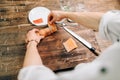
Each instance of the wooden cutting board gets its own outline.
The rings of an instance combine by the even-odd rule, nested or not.
[[[65,31],[58,25],[58,31],[42,40],[40,44],[38,46],[38,50],[42,58],[44,64],[50,68],[55,71],[58,70],[69,68],[73,67],[80,63],[89,62],[96,58],[95,57],[88,49],[75,39],[69,34]],[[28,31],[35,27],[29,24],[23,24],[25,25],[21,25],[10,27],[12,26],[1,28],[0,29],[0,67],[1,65],[0,71],[0,75],[3,76],[10,75],[14,75],[18,73],[18,72],[22,67],[23,62],[25,54],[26,49],[25,40],[25,36],[27,32]],[[72,30],[76,33],[81,36],[92,44],[95,48],[99,50],[99,47],[96,40],[95,35],[93,31],[89,29],[86,29],[80,26],[75,26],[77,27],[72,26],[74,27],[67,27]],[[70,37],[74,39],[78,46],[78,48],[68,53],[67,52],[64,47],[63,44],[63,42],[70,38]]]
[[[63,30],[61,26],[60,28],[59,26],[58,31],[42,40],[40,44],[38,46],[38,50],[42,58],[44,64],[53,70],[58,70],[74,67],[78,64],[81,63],[88,62],[92,61],[95,57],[96,56],[92,53],[84,46],[74,38],[68,33],[64,30]],[[93,31],[89,29],[85,29],[80,27],[81,26],[72,27],[68,26],[69,30],[70,29],[76,33],[81,36],[93,45],[95,48],[99,50],[99,48],[97,42],[95,38],[95,35]],[[65,49],[63,45],[63,41],[64,42],[68,39],[70,38],[73,38],[77,44],[78,46],[78,48],[68,53]]]

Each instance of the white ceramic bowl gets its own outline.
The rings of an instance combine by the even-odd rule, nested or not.
[[[48,8],[44,7],[36,7],[32,9],[29,13],[28,17],[30,22],[35,25],[38,26],[46,26],[48,23],[48,16],[50,12],[50,10]]]

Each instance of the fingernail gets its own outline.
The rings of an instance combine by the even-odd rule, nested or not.
[[[51,22],[48,23],[51,24]]]

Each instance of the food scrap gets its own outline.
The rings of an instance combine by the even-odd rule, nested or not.
[[[67,51],[68,52],[69,52],[78,47],[75,41],[71,38],[70,38],[62,44],[64,45],[64,46]]]
[[[43,23],[43,19],[41,18],[39,19],[33,20],[34,23],[37,24]]]
[[[49,22],[48,25],[48,26],[52,33],[57,31],[57,28],[55,23],[50,24]]]
[[[45,37],[57,31],[57,25],[56,27],[55,23],[51,24],[48,23],[48,27],[43,29],[39,30],[39,33],[40,35]]]

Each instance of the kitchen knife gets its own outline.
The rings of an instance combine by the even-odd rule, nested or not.
[[[93,53],[97,56],[98,56],[100,52],[95,49],[92,45],[83,38],[72,31],[63,25],[63,27],[62,25],[63,29],[73,36],[75,38],[85,46]]]

